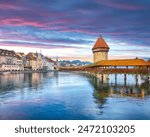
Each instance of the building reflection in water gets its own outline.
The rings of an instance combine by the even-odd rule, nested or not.
[[[99,108],[103,108],[103,106],[106,102],[108,97],[129,97],[142,99],[145,98],[150,95],[150,84],[149,82],[145,80],[145,76],[137,74],[138,75],[132,74],[134,75],[122,74],[97,74],[97,78],[86,75],[87,76],[90,83],[94,89],[93,95],[97,104],[99,104]],[[12,74],[0,75],[0,95],[9,93],[13,91],[18,91],[22,93],[20,94],[24,94],[24,89],[25,91],[28,87],[29,88],[28,92],[32,92],[32,89],[36,89],[38,90],[33,90],[37,92],[41,90],[46,82],[48,78],[54,77],[56,80],[56,84],[58,87],[59,83],[59,75],[58,71],[53,73],[36,73],[16,74]],[[52,80],[48,81],[52,83]],[[63,74],[60,75],[63,77]]]
[[[98,106],[100,109],[100,113],[103,113],[102,109],[107,100],[107,98],[111,97],[115,98],[114,97],[118,98],[118,97],[122,98],[123,97],[127,98],[128,97],[142,99],[146,99],[146,97],[150,95],[150,86],[149,82],[145,80],[144,76],[137,74],[132,74],[134,75],[128,74],[97,74],[97,78],[92,76],[88,76],[90,82],[94,88],[94,90],[93,95],[96,100],[95,100],[98,105]]]
[[[17,88],[22,88],[23,87],[24,75],[25,74],[18,74],[20,75],[12,74],[8,74],[6,75],[1,75],[0,78],[0,91],[2,92],[3,91],[7,91]]]
[[[59,72],[58,71],[54,71],[54,76],[56,80],[56,84],[58,87],[59,81]]]
[[[26,74],[11,74],[1,75],[0,78],[0,90],[1,94],[3,92],[4,94],[10,91],[14,90],[19,89],[19,91],[23,92],[25,88],[29,87],[31,89],[29,90],[36,89],[41,89],[44,81],[44,79],[46,79],[52,76],[51,75],[50,73],[28,73]]]

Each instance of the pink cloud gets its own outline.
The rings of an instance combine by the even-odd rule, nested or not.
[[[3,25],[20,26],[26,26],[41,27],[45,27],[45,24],[40,23],[35,21],[27,21],[21,18],[10,18],[2,20],[0,22],[1,27]]]
[[[35,21],[23,19],[24,18],[19,18],[15,17],[17,18],[9,18],[1,20],[0,21],[0,26],[30,26],[40,28],[44,30],[63,30],[65,32],[69,31],[72,32],[74,31],[71,29],[67,29],[66,24],[68,24],[67,27],[70,23],[71,25],[73,21],[74,22],[72,19],[56,19],[50,22]],[[80,30],[73,30],[76,32],[80,32]],[[66,25],[63,25],[64,24]]]
[[[96,2],[102,5],[114,8],[118,9],[129,10],[139,10],[146,9],[146,7],[139,5],[132,5],[134,4],[130,5],[132,4],[123,3],[115,2],[111,0],[106,0],[108,1],[104,0],[100,0],[102,1],[96,0]]]
[[[49,46],[45,45],[41,44],[43,43],[39,44],[35,44],[29,43],[30,44],[26,43],[28,44],[21,43],[17,43],[13,42],[15,43],[7,42],[0,42],[0,48],[5,46],[6,47],[11,47],[26,48],[35,48],[39,49],[37,48],[42,49],[56,49],[63,48],[61,49],[70,48],[79,48],[74,46],[60,45],[56,45],[50,44]]]

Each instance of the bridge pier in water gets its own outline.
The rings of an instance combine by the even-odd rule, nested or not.
[[[122,97],[125,96],[129,96],[141,98],[144,98],[147,91],[144,91],[146,90],[140,88],[139,85],[140,85],[139,83],[141,78],[139,74],[130,74],[126,73],[122,74],[115,73],[113,74],[105,73],[101,73],[98,71],[87,71],[86,74],[87,74],[94,80],[96,85],[98,85],[102,87],[104,86],[104,87],[108,85],[108,89],[109,89],[110,96],[113,96],[113,94],[118,94]],[[128,81],[132,76],[133,81]],[[113,83],[111,83],[111,81],[113,78]],[[133,85],[135,86],[132,86]],[[109,88],[110,87],[112,88]]]

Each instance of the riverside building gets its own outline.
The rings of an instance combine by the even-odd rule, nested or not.
[[[19,71],[25,69],[22,67],[18,64],[17,63],[17,59],[18,61],[16,53],[12,50],[10,50],[0,49],[0,71]]]

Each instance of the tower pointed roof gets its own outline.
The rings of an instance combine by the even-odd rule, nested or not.
[[[105,48],[109,49],[109,47],[101,35],[100,35],[93,47],[92,50],[100,48]]]

